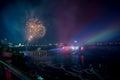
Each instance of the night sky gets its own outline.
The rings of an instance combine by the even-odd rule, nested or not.
[[[0,39],[2,39],[6,38],[10,41],[14,43],[20,43],[18,42],[24,43],[26,40],[26,32],[25,34],[26,28],[26,21],[30,18],[37,18],[41,21],[42,21],[44,26],[45,26],[47,31],[45,37],[38,39],[33,40],[42,43],[40,44],[55,43],[60,42],[71,43],[75,40],[79,41],[81,43],[90,43],[107,41],[116,40],[120,40],[120,33],[119,35],[120,29],[120,2],[117,0],[0,0]]]

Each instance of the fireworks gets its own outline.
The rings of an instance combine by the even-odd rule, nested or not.
[[[44,37],[44,36],[46,32],[46,30],[42,23],[43,22],[41,22],[37,19],[31,18],[33,19],[29,19],[27,22],[27,38],[30,42],[32,39],[39,38],[40,38]]]

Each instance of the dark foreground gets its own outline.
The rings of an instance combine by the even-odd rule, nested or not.
[[[119,67],[120,59],[120,46],[85,46],[85,50],[81,51],[80,50],[74,53],[72,52],[65,52],[53,51],[47,50],[47,54],[40,56],[41,53],[37,54],[37,55],[31,51],[27,52],[26,51],[27,56],[21,55],[24,57],[14,57],[12,63],[12,64],[22,72],[26,73],[27,75],[31,77],[32,80],[118,80],[120,79],[119,75],[119,71],[120,65]],[[7,80],[7,78],[3,78],[7,76],[2,77],[0,76],[1,79],[6,80]],[[11,78],[14,80],[20,80],[14,76],[15,79]],[[4,73],[2,72],[0,75],[1,75]],[[41,77],[41,78],[39,77],[40,75]],[[0,72],[1,73],[1,70]]]
[[[48,51],[48,55],[47,56],[39,57],[38,56],[30,57],[32,58],[31,60],[35,65],[37,68],[39,74],[46,80],[116,80],[120,79],[119,74],[120,53],[120,46],[93,46],[89,47],[86,47],[84,51],[79,51],[73,54],[69,52],[67,53],[62,53],[54,51]]]

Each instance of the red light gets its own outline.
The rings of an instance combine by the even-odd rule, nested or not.
[[[84,49],[84,47],[82,45],[80,49],[81,49],[82,52]]]

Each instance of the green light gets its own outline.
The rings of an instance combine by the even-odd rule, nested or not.
[[[37,75],[37,79],[40,80],[44,80],[41,76]]]
[[[19,51],[19,53],[24,53],[21,51]]]
[[[3,51],[7,51],[7,48],[3,48]]]
[[[13,54],[16,54],[16,51],[13,51]]]
[[[111,29],[106,29],[101,32],[97,34],[93,37],[91,37],[88,41],[87,40],[85,44],[91,44],[97,42],[106,40],[111,38],[111,36],[115,35],[112,33],[116,33],[118,29],[114,28],[109,28]]]
[[[13,49],[9,49],[10,53],[12,50]]]

